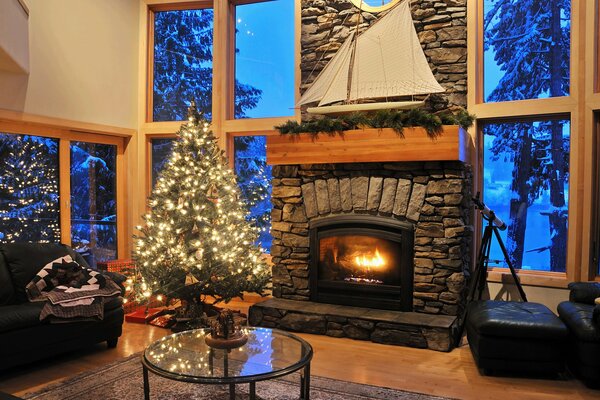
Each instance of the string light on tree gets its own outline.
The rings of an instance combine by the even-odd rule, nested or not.
[[[215,137],[209,128],[209,123],[200,116],[193,101],[188,111],[188,121],[181,126],[169,160],[159,177],[148,202],[150,210],[144,217],[146,224],[138,228],[142,234],[137,236],[134,254],[140,278],[133,283],[139,297],[158,295],[180,299],[193,311],[201,313],[209,295],[211,304],[241,296],[245,292],[255,292],[261,294],[269,281],[270,271],[263,258],[261,249],[254,245],[259,233],[257,228],[246,220],[247,211],[240,201],[240,193],[234,172],[229,169],[223,153],[219,148]]]
[[[42,242],[56,242],[60,241],[57,144],[55,140],[46,138],[24,135],[0,134],[0,169],[3,173],[0,177],[0,242],[17,242],[21,241]]]

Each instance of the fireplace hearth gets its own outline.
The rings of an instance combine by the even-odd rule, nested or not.
[[[309,267],[311,301],[326,303],[394,310],[412,311],[413,251],[413,240],[414,230],[412,224],[387,218],[364,215],[345,215],[313,220],[310,224],[310,269]]]

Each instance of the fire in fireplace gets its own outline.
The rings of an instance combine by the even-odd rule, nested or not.
[[[334,235],[336,236],[323,237],[320,241],[318,272],[319,276],[322,280],[379,285],[400,285],[400,278],[399,269],[395,267],[395,260],[399,259],[401,255],[396,242],[372,236],[362,235]]]
[[[412,310],[412,288],[413,270],[412,265],[413,243],[413,230],[411,224],[391,219],[364,215],[345,215],[311,221],[311,265],[310,270],[311,300],[319,302],[408,311]]]

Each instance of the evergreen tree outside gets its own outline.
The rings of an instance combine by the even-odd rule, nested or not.
[[[196,10],[185,10],[155,12],[153,107],[153,121],[180,121],[185,119],[188,99],[197,99],[198,110],[209,120],[212,115],[212,74],[213,23],[214,13],[212,9],[200,9]],[[246,111],[255,107],[260,99],[262,90],[235,80],[235,118],[244,118]]]
[[[266,154],[266,136],[240,136],[234,138],[234,156],[235,172],[238,178],[238,183],[245,203],[248,207],[249,211],[247,219],[259,229],[259,233],[258,242],[265,252],[270,252],[272,238],[270,233],[271,221],[271,196],[272,186],[270,182],[272,175],[272,167],[267,165]]]
[[[117,150],[115,145],[102,144],[83,142],[71,142],[71,164],[70,168],[71,184],[71,239],[72,245],[76,250],[84,252],[88,250],[94,255],[87,260],[94,265],[98,261],[104,261],[116,258],[117,237],[116,222],[116,158]]]
[[[565,271],[568,209],[566,190],[568,186],[569,155],[569,144],[568,121],[553,119],[549,121],[489,124],[484,127],[484,134],[488,136],[490,158],[493,163],[504,158],[513,162],[507,248],[515,265],[520,268],[522,264],[524,251],[550,251],[550,271]],[[570,0],[555,0],[548,2],[533,0],[485,0],[484,43],[486,54],[485,83],[486,101],[493,102],[563,96],[569,94],[570,32]],[[549,196],[549,208],[540,212],[548,221],[550,243],[535,249],[525,249],[528,209],[537,200]]]
[[[60,242],[59,199],[58,176],[58,140],[27,135],[0,134],[0,242]]]
[[[168,163],[161,173],[149,199],[150,212],[144,216],[145,226],[139,227],[141,234],[136,240],[134,256],[140,277],[135,283],[137,291],[144,297],[162,295],[183,300],[188,309],[198,316],[207,300],[207,295],[216,298],[211,303],[230,300],[247,292],[262,293],[270,278],[269,269],[262,257],[262,250],[253,244],[258,236],[257,229],[246,221],[246,213],[234,173],[228,166],[223,153],[218,147],[215,137],[209,129],[207,121],[201,118],[192,103],[189,112],[189,121],[181,126]]]

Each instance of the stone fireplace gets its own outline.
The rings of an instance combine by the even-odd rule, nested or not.
[[[411,162],[280,165],[273,167],[272,222],[273,299],[252,307],[250,311],[250,323],[314,333],[445,350],[449,350],[456,318],[464,305],[465,280],[470,262],[470,242],[471,232],[469,204],[470,198],[470,167],[459,161]]]

